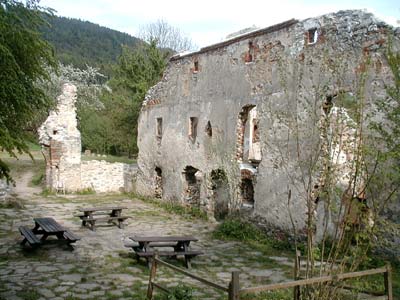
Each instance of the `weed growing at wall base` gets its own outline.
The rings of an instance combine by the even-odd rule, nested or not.
[[[225,220],[219,225],[213,233],[213,238],[225,240],[233,240],[240,241],[253,244],[255,243],[264,248],[272,248],[278,250],[293,250],[295,246],[291,244],[289,240],[282,240],[274,239],[269,237],[253,224],[246,222],[241,219],[237,217],[232,217]]]
[[[165,210],[166,212],[183,216],[185,218],[192,219],[194,218],[199,219],[208,220],[208,216],[207,216],[206,212],[202,211],[200,208],[196,207],[185,206],[181,204],[176,202],[168,201],[156,200],[156,199],[135,194],[130,194],[130,197],[139,199],[145,202],[150,203],[156,206]]]
[[[76,194],[81,195],[91,195],[96,193],[94,189],[90,188],[86,188],[84,189],[78,190],[76,193]]]

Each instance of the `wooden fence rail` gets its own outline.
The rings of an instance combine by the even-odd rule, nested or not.
[[[384,277],[385,291],[384,295],[386,295],[388,300],[393,300],[391,269],[390,265],[380,268],[355,272],[338,274],[313,278],[297,280],[293,281],[266,285],[240,289],[239,272],[236,271],[232,272],[231,280],[228,287],[223,286],[210,281],[193,274],[185,270],[160,260],[156,254],[152,262],[147,293],[147,300],[153,300],[153,291],[155,287],[167,293],[170,293],[168,289],[155,282],[155,279],[158,265],[162,265],[179,273],[183,274],[204,284],[227,293],[228,300],[240,300],[240,295],[280,289],[294,288],[294,299],[299,299],[300,292],[300,287],[303,286],[321,283],[332,282],[378,274],[383,274]]]
[[[152,263],[150,272],[148,288],[147,293],[147,300],[153,300],[153,291],[155,287],[167,293],[169,293],[168,289],[155,282],[155,279],[158,265],[162,265],[175,271],[179,273],[183,274],[204,284],[227,293],[229,293],[229,288],[215,283],[208,280],[200,277],[185,270],[165,262],[159,259],[157,254],[152,260]]]

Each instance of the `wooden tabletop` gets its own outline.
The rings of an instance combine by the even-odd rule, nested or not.
[[[64,232],[65,230],[65,228],[54,220],[54,219],[50,217],[47,217],[43,218],[34,218],[34,222],[42,228],[45,232],[50,233]]]
[[[175,242],[194,241],[198,241],[198,239],[192,236],[131,236],[133,237],[128,237],[132,240],[138,242]]]
[[[114,210],[118,210],[127,209],[127,207],[119,206],[109,206],[105,207],[95,207],[83,208],[79,208],[79,211],[82,212],[99,211]]]

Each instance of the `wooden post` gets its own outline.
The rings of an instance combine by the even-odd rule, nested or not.
[[[231,281],[229,285],[228,299],[231,300],[240,300],[239,289],[240,291],[239,280],[239,273],[238,271],[234,271],[233,273],[232,271],[232,277]]]
[[[156,259],[158,259],[158,255],[156,252],[152,260],[152,263],[150,271],[148,287],[147,294],[147,300],[153,300],[153,282],[155,278],[157,269],[157,264]]]
[[[297,250],[294,264],[294,280],[298,280],[300,276],[300,258],[301,254],[300,251]],[[294,294],[293,297],[294,300],[300,300],[300,286],[295,286],[293,290]]]
[[[393,300],[392,280],[391,266],[390,264],[387,264],[386,269],[388,270],[384,274],[385,294],[387,295],[387,299],[389,300]]]

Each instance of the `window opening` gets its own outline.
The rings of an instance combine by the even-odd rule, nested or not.
[[[205,129],[206,134],[210,137],[212,137],[212,127],[210,121],[208,121]]]
[[[258,123],[259,123],[258,119],[254,118],[253,121],[253,129],[252,142],[255,143],[260,142],[259,130],[259,126]]]
[[[161,139],[162,135],[162,118],[157,118],[156,121],[157,121],[156,128],[156,137],[160,139]]]
[[[323,108],[325,115],[328,115],[330,112],[333,106],[333,100],[334,96],[332,95],[328,95],[325,100],[323,104]]]
[[[254,52],[254,48],[253,43],[252,41],[249,41],[248,46],[248,51],[245,56],[245,62],[248,63],[253,61]]]
[[[307,33],[308,39],[308,44],[315,44],[317,42],[318,38],[318,32],[317,28],[311,28],[313,29],[309,29]]]
[[[189,137],[193,142],[195,141],[197,136],[197,132],[198,118],[196,117],[190,117],[189,124]]]
[[[155,197],[161,199],[162,197],[163,190],[162,175],[162,170],[160,167],[156,167],[155,170]]]

